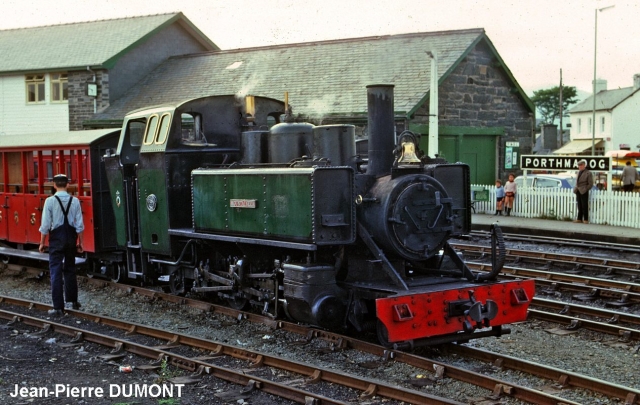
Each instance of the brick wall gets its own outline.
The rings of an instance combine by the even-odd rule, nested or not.
[[[83,130],[82,122],[92,117],[94,113],[108,107],[109,103],[109,73],[105,70],[93,71],[95,72],[83,71],[73,71],[68,73],[68,87],[69,97],[68,101],[69,107],[69,130]],[[87,96],[87,83],[94,83],[94,75],[98,90],[97,97]],[[95,112],[94,110],[94,99],[95,100]]]
[[[526,154],[531,153],[532,147],[531,137],[532,131],[530,112],[498,61],[484,43],[480,43],[465,58],[439,87],[439,108],[438,115],[440,126],[472,127],[476,128],[505,127],[505,134],[498,143],[499,153],[499,166],[501,173],[504,166],[503,160],[504,156],[503,152],[505,141],[516,141],[520,143],[520,154]],[[428,102],[417,111],[415,123],[428,123]]]

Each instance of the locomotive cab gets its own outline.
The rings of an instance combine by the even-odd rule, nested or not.
[[[183,228],[191,226],[191,171],[199,167],[213,167],[236,160],[239,153],[239,133],[250,126],[266,125],[277,120],[284,109],[282,102],[262,97],[249,97],[242,101],[233,96],[212,96],[135,111],[126,116],[116,153],[105,157],[107,163],[110,188],[116,219],[117,239],[120,247],[127,250],[128,277],[133,278],[145,278],[147,282],[155,282],[158,276],[172,274],[179,268],[177,258],[194,257],[192,251],[179,242],[174,242],[168,232],[169,228]]]

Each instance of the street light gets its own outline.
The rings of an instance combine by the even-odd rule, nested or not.
[[[595,28],[594,51],[594,63],[593,88],[593,99],[592,122],[592,144],[591,155],[595,157],[595,137],[596,119],[595,121],[596,113],[596,71],[597,49],[597,21],[598,13],[611,8],[615,7],[615,5],[605,7],[601,8],[595,10]]]

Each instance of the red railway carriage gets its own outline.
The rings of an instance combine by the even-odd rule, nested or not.
[[[45,199],[54,193],[52,178],[55,174],[64,173],[70,178],[68,192],[80,200],[85,224],[84,243],[86,252],[94,252],[115,247],[112,212],[104,168],[101,158],[108,149],[116,149],[120,129],[101,129],[96,130],[0,137],[0,238],[6,245],[21,249],[35,248],[39,244],[40,238],[39,228]]]

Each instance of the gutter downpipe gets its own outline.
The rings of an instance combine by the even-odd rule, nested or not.
[[[87,71],[88,71],[93,74],[92,84],[93,83],[97,83],[96,80],[96,76],[95,72],[91,70],[90,66],[87,66]],[[95,114],[97,111],[97,96],[93,97],[93,105],[94,109],[93,113]]]

